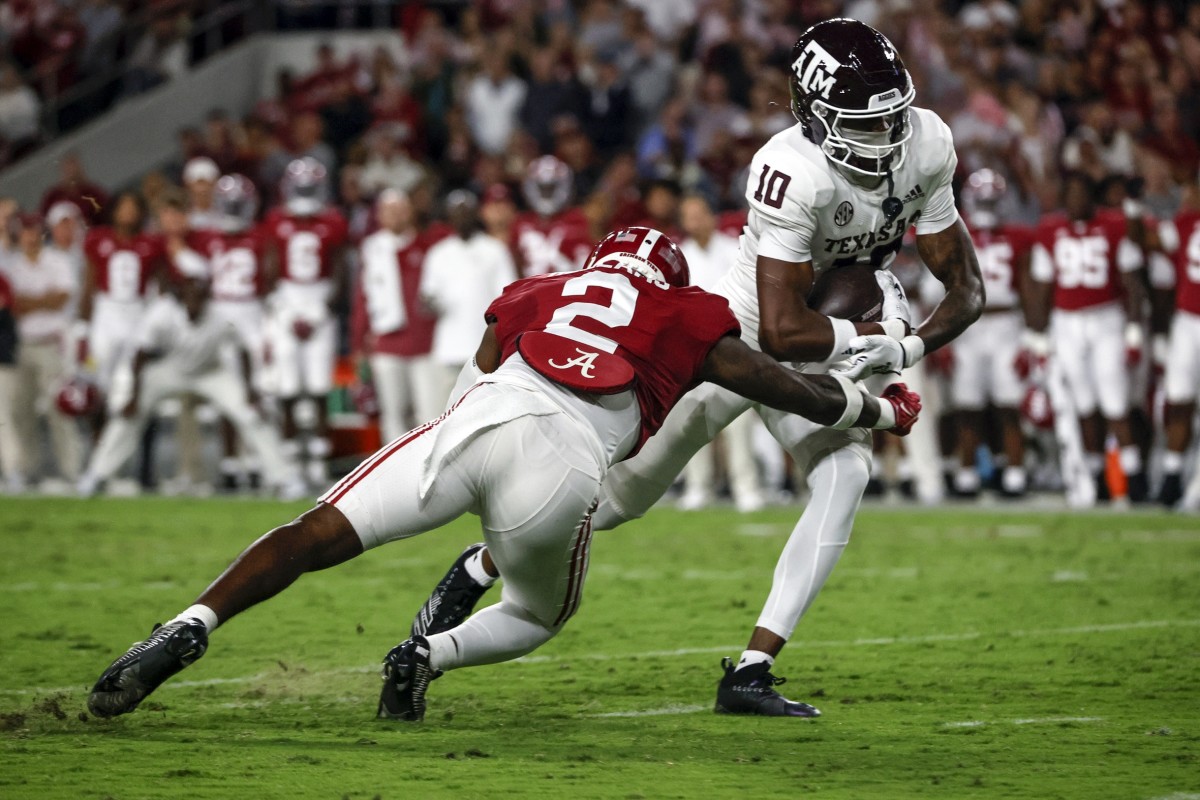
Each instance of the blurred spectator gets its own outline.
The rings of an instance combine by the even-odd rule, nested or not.
[[[720,73],[708,72],[702,77],[699,89],[699,95],[694,107],[695,126],[694,130],[695,140],[694,144],[696,152],[702,155],[708,152],[720,131],[733,132],[746,132],[749,126],[745,111],[730,100],[726,79]]]
[[[637,160],[639,171],[643,176],[671,177],[681,175],[684,165],[696,161],[698,153],[697,142],[693,126],[689,118],[687,102],[681,98],[675,98],[668,102],[656,122],[643,135],[637,145]]]
[[[0,164],[15,157],[35,141],[39,134],[41,104],[36,93],[22,81],[16,67],[10,63],[4,63],[0,68]]]
[[[19,472],[9,477],[10,483],[32,481],[41,476],[42,450],[39,443],[38,413],[44,410],[48,420],[59,476],[69,481],[76,480],[80,469],[81,441],[73,419],[61,414],[55,403],[55,396],[70,367],[64,351],[66,338],[71,321],[67,309],[78,288],[74,282],[71,265],[65,256],[44,246],[44,223],[40,216],[27,214],[20,218],[19,249],[9,264],[8,277],[13,293],[20,346],[17,359],[17,389],[12,412],[21,442]]]
[[[291,162],[307,157],[314,158],[322,164],[330,176],[336,172],[337,156],[331,147],[323,139],[323,123],[321,117],[313,112],[305,112],[296,116],[292,122],[290,132],[290,147],[286,149],[280,148],[271,153],[264,158],[260,174],[261,181],[273,191],[277,191],[285,171]]]
[[[124,79],[123,90],[124,95],[137,94],[180,76],[187,70],[188,50],[180,29],[182,19],[172,15],[163,15],[154,18],[146,32],[135,46],[129,60],[129,70]]]
[[[536,140],[542,153],[548,152],[551,148],[556,125],[565,117],[577,121],[582,117],[584,88],[565,65],[559,62],[555,53],[546,46],[533,51],[530,60],[530,76],[528,89],[519,113],[519,120],[524,130]]]
[[[349,242],[355,245],[362,241],[375,223],[374,214],[369,194],[364,192],[362,178],[362,166],[351,164],[344,167],[339,175],[339,206],[347,221],[348,237]]]
[[[437,369],[430,379],[437,382],[437,396],[443,406],[450,395],[462,369],[473,357],[485,330],[484,313],[491,302],[510,283],[519,277],[510,252],[506,244],[479,230],[476,197],[468,191],[458,190],[446,197],[446,214],[454,233],[432,247],[426,257],[419,292],[430,310],[437,315],[431,354]]]
[[[370,149],[370,155],[363,167],[359,180],[362,191],[371,196],[389,188],[407,193],[425,178],[425,169],[397,146],[395,129],[389,124],[374,129],[367,137]]]
[[[464,101],[468,123],[475,143],[484,153],[495,154],[503,153],[507,147],[516,127],[517,116],[526,96],[526,85],[521,79],[512,74],[507,54],[494,49],[490,49],[482,55],[481,69],[467,86]]]
[[[233,127],[227,113],[222,109],[217,108],[210,111],[206,118],[202,135],[202,146],[205,152],[216,164],[222,173],[231,171],[236,155],[236,146],[234,140]]]
[[[13,198],[0,197],[0,272],[4,271],[7,267],[8,262],[17,249],[16,226],[16,216],[19,211],[19,206]]]
[[[1176,183],[1185,184],[1189,182],[1195,177],[1200,166],[1200,147],[1197,143],[1195,136],[1184,130],[1180,114],[1172,96],[1155,104],[1147,134],[1143,139],[1143,145],[1170,163],[1173,178]]]
[[[118,31],[122,25],[122,12],[113,0],[83,0],[79,9],[79,20],[86,32],[86,42],[80,58],[81,69],[86,73],[100,72],[112,65],[115,55],[115,49],[107,38]]]
[[[445,399],[440,392],[442,382],[430,357],[436,319],[420,301],[423,266],[431,241],[416,228],[412,206],[407,196],[394,190],[385,190],[377,199],[376,210],[380,228],[363,241],[361,249],[362,268],[352,305],[352,350],[359,358],[368,360],[379,404],[381,433],[384,441],[391,441],[419,423],[436,418],[444,408]]]
[[[678,65],[673,52],[664,46],[648,31],[643,31],[634,41],[632,47],[621,54],[618,64],[628,84],[635,122],[639,131],[651,123],[675,89],[675,76]]]
[[[658,41],[655,45],[667,50],[696,19],[699,4],[693,0],[625,0],[625,4],[640,11],[644,17],[645,23]]]
[[[14,311],[15,297],[4,270],[0,267],[0,476],[3,480],[2,486],[7,491],[18,492],[24,489],[24,480],[20,460],[21,443],[17,433],[15,412],[18,393],[17,353],[18,343]]]
[[[104,189],[90,181],[86,174],[81,159],[76,152],[67,152],[60,162],[60,182],[46,190],[42,198],[40,207],[43,214],[47,213],[50,207],[62,200],[72,202],[80,211],[83,218],[89,226],[98,223],[107,210],[109,198],[107,193]]]
[[[67,201],[60,201],[52,206],[46,214],[46,223],[49,229],[49,238],[48,249],[56,255],[61,255],[71,266],[74,289],[69,302],[65,310],[70,319],[75,319],[84,279],[83,231],[79,211],[73,204]]]
[[[613,55],[605,53],[598,56],[587,68],[584,80],[588,90],[582,128],[595,145],[601,155],[607,157],[617,150],[629,144],[633,117],[629,90]]]
[[[223,229],[224,215],[214,202],[214,192],[216,184],[221,174],[218,165],[210,158],[202,156],[189,160],[183,169],[183,181],[187,196],[187,225],[191,231],[218,231]]]
[[[1061,162],[1066,169],[1084,172],[1094,180],[1100,180],[1110,174],[1132,175],[1135,170],[1134,154],[1135,144],[1133,137],[1125,130],[1118,127],[1114,111],[1102,100],[1096,100],[1089,104],[1085,113],[1085,120],[1064,143]]]

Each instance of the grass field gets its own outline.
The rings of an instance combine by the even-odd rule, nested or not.
[[[143,499],[86,501],[0,500],[0,794],[1,798],[343,798],[462,797],[1200,798],[1200,527],[1195,518],[1126,514],[1064,515],[972,510],[865,509],[843,560],[776,668],[790,679],[784,692],[822,707],[819,721],[718,717],[710,711],[721,655],[736,656],[752,626],[795,512],[685,514],[664,510],[596,539],[583,609],[561,636],[523,662],[454,672],[433,684],[424,725],[375,721],[379,659],[406,632],[410,616],[450,559],[477,535],[471,519],[418,539],[395,543],[332,571],[312,576],[215,633],[205,658],[162,688],[132,715],[104,722],[84,714],[86,691],[101,669],[152,624],[178,613],[250,539],[300,509],[272,503]]]

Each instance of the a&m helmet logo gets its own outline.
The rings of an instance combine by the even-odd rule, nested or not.
[[[818,43],[814,40],[809,42],[802,53],[792,64],[792,68],[802,88],[807,92],[820,94],[824,99],[828,100],[835,83],[834,73],[843,65]]]

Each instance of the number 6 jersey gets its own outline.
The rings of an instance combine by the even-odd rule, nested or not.
[[[910,108],[910,121],[913,131],[906,158],[893,173],[891,193],[886,179],[871,190],[853,181],[831,163],[819,146],[805,137],[799,124],[775,135],[755,155],[750,166],[745,195],[750,209],[736,264],[715,290],[729,299],[740,320],[756,335],[759,321],[755,262],[760,255],[795,263],[812,262],[814,279],[830,268],[863,262],[886,269],[900,248],[906,230],[915,224],[918,235],[941,232],[958,219],[951,184],[957,161],[949,128],[930,110]],[[900,205],[891,218],[884,211],[885,199],[894,198]]]
[[[626,457],[635,453],[660,426],[673,405],[698,382],[697,374],[712,348],[724,335],[738,335],[741,330],[725,299],[695,287],[674,288],[616,268],[600,267],[578,272],[553,274],[514,281],[489,307],[484,318],[495,325],[503,362],[518,353],[534,371],[556,384],[583,393],[605,395],[632,389],[637,398],[641,421],[636,443]]]

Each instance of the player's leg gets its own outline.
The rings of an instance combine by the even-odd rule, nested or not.
[[[433,419],[444,411],[447,399],[441,395],[441,385],[438,379],[440,368],[429,355],[423,355],[406,359],[413,393],[413,413],[417,420]]]
[[[268,323],[270,334],[271,360],[282,417],[282,434],[285,451],[289,458],[297,458],[300,454],[299,431],[296,412],[302,389],[302,379],[300,365],[300,343],[292,326],[276,318]]]
[[[689,511],[700,510],[712,504],[714,500],[714,485],[715,477],[714,460],[716,455],[714,443],[710,443],[699,450],[686,465],[683,472],[684,492],[679,501],[679,509]]]
[[[1027,486],[1024,437],[1020,427],[1020,405],[1023,398],[1023,387],[1015,366],[1019,351],[1023,324],[1019,314],[999,316],[988,378],[990,400],[996,410],[1001,436],[1001,453],[1004,462],[1000,478],[1000,492],[1007,497],[1024,496]]]
[[[1104,426],[1098,410],[1098,400],[1091,374],[1094,345],[1090,338],[1092,331],[1085,323],[1087,311],[1073,312],[1057,311],[1053,323],[1053,357],[1063,383],[1079,421],[1079,430],[1085,465],[1095,484],[1097,500],[1103,501],[1109,498],[1104,468]]]
[[[25,477],[20,460],[21,443],[17,434],[16,419],[17,398],[19,393],[19,377],[15,365],[0,363],[0,473],[3,477],[7,491],[18,492],[23,490]]]
[[[591,533],[590,517],[603,469],[598,446],[587,442],[589,432],[561,415],[523,417],[491,433],[481,464],[480,513],[489,552],[505,582],[500,602],[483,610],[448,632],[412,638],[394,648],[385,660],[385,686],[381,696],[379,716],[416,721],[423,717],[425,686],[442,671],[505,661],[524,655],[553,637],[579,608],[588,562]],[[509,467],[513,462],[524,465],[519,477]]]
[[[722,428],[750,407],[749,401],[715,385],[705,383],[688,392],[668,415],[662,427],[635,456],[610,468],[601,487],[599,506],[592,518],[596,530],[610,529],[628,520],[640,517],[662,496],[698,450],[713,439]],[[414,619],[413,628],[434,633],[447,630],[462,622],[487,590],[489,584],[480,581],[482,552],[462,554],[435,588]]]
[[[328,478],[328,461],[332,453],[328,430],[328,395],[332,388],[333,371],[336,352],[336,329],[334,320],[328,319],[318,325],[309,338],[300,348],[303,392],[312,402],[314,409],[314,424],[306,445],[310,481],[320,485]]]
[[[955,413],[959,463],[953,479],[953,491],[960,496],[973,497],[979,493],[981,482],[976,463],[976,457],[981,441],[980,434],[984,426],[984,410],[987,398],[987,371],[990,360],[987,337],[979,337],[977,329],[985,320],[980,320],[954,342],[954,367],[950,382],[950,392]]]
[[[1197,393],[1200,389],[1200,317],[1184,311],[1177,311],[1172,322],[1169,351],[1164,377],[1166,448],[1163,458],[1163,482],[1157,500],[1166,507],[1173,507],[1183,498],[1183,475],[1186,454],[1192,440]]]
[[[1114,313],[1098,313],[1094,321],[1091,379],[1098,406],[1107,426],[1118,442],[1120,465],[1127,478],[1129,501],[1142,503],[1147,499],[1148,491],[1141,450],[1135,438],[1130,420],[1130,373],[1126,364],[1125,347],[1122,333],[1124,328],[1124,315],[1118,311]]]
[[[736,507],[742,512],[750,512],[760,510],[766,503],[758,466],[753,449],[753,435],[755,427],[759,423],[757,415],[752,412],[745,412],[737,417],[725,427],[722,438],[731,490]]]
[[[226,366],[197,378],[193,383],[193,391],[214,405],[227,421],[261,466],[263,477],[267,485],[278,491],[283,499],[296,499],[304,494],[304,488],[294,461],[286,458],[274,428],[268,424],[259,410],[250,405],[242,378]]]
[[[811,498],[779,558],[769,594],[746,649],[736,666],[726,661],[726,673],[718,688],[716,711],[722,712],[782,716],[816,717],[820,712],[807,704],[790,701],[775,692],[770,667],[835,566],[847,544],[857,509],[870,476],[871,432],[859,429],[838,431],[820,427],[801,418],[765,409],[760,412],[772,433],[795,458],[799,469],[807,474]]]
[[[117,392],[110,396],[108,419],[77,486],[78,493],[83,496],[92,496],[129,460],[141,444],[141,434],[158,403],[165,398],[183,392],[185,387],[173,365],[168,363],[152,363],[142,370],[137,407],[133,416],[124,416],[123,409],[130,396],[125,391]]]
[[[379,406],[379,421],[382,440],[387,443],[400,435],[410,427],[405,423],[405,409],[412,389],[405,360],[400,357],[388,354],[377,353],[370,356],[369,362],[371,370],[372,380]]]
[[[381,544],[431,530],[464,513],[476,500],[475,486],[467,471],[453,463],[438,474],[437,492],[422,498],[425,463],[436,441],[437,425],[430,423],[380,450],[322,496],[318,506],[290,523],[270,531],[250,545],[186,610],[155,630],[148,639],[133,646],[101,675],[89,698],[89,706],[97,715],[108,716],[130,712],[156,687],[205,653],[209,634],[220,624],[285,590],[303,574],[335,566]]]

